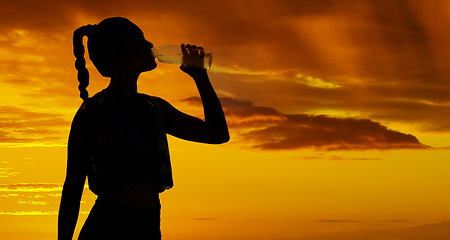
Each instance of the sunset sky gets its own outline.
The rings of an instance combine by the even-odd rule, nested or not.
[[[125,16],[142,28],[147,39],[155,45],[189,43],[200,45],[213,52],[213,63],[208,75],[223,104],[231,134],[230,143],[211,146],[168,137],[174,174],[174,188],[161,194],[163,239],[170,240],[404,240],[450,240],[450,1],[444,0],[178,0],[90,0],[59,1],[53,0],[0,0],[0,238],[9,240],[30,239],[56,239],[56,221],[66,165],[66,144],[72,118],[82,101],[79,97],[72,48],[72,32],[82,25],[99,23],[104,17]],[[202,110],[194,82],[176,66],[159,63],[156,70],[140,75],[139,92],[164,98],[180,110],[202,118]],[[91,96],[108,85],[109,80],[102,77],[88,60],[91,77],[88,89]],[[86,187],[76,236],[96,197]]]

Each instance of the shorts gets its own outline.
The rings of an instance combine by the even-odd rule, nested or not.
[[[154,208],[142,210],[130,207],[110,200],[105,198],[98,198],[93,207],[80,232],[78,240],[99,240],[104,239],[113,240],[126,239],[132,240],[136,239],[149,240],[161,240],[160,221],[160,215],[161,205],[158,203]]]

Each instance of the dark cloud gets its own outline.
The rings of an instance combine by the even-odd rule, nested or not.
[[[23,0],[11,1],[1,0],[0,19],[0,33],[4,36],[11,33],[12,30],[32,30],[38,34],[47,36],[47,40],[52,39],[55,35],[59,35],[60,33],[68,31],[68,26],[73,25],[75,17],[75,12],[71,1],[59,1],[51,0],[31,1]],[[53,35],[47,35],[50,31]]]
[[[410,134],[403,133],[389,129],[377,122],[367,119],[345,118],[335,118],[322,115],[294,114],[283,114],[272,108],[255,106],[251,102],[241,101],[229,98],[221,98],[230,128],[235,129],[237,134],[256,148],[268,150],[283,150],[306,148],[312,148],[326,150],[354,150],[377,149],[422,148],[426,148],[426,146],[420,143],[417,138]],[[185,101],[198,105],[200,104],[199,98],[190,98]],[[246,129],[240,132],[239,129]]]
[[[354,150],[377,149],[419,148],[426,148],[413,135],[401,133],[387,128],[379,123],[366,119],[342,118],[333,118],[322,115],[316,115],[299,114],[295,115],[287,115],[287,120],[279,122],[275,125],[245,133],[245,139],[251,140],[258,139],[258,143],[253,147],[270,150],[283,149],[314,148],[329,150]]]
[[[232,128],[248,128],[261,126],[265,126],[268,124],[278,122],[286,118],[286,117],[276,110],[272,108],[260,106],[254,106],[251,102],[247,101],[240,101],[230,98],[221,98],[221,100],[227,119],[228,126]],[[192,98],[185,99],[184,102],[201,107],[201,101],[199,97],[190,97]]]

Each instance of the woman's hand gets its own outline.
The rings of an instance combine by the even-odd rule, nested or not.
[[[204,69],[204,60],[205,52],[203,48],[203,47],[187,44],[187,45],[183,44],[182,43],[181,48],[183,54],[182,63],[180,67],[180,69],[184,72],[188,74],[195,79],[197,77],[202,74],[206,74],[206,69]]]

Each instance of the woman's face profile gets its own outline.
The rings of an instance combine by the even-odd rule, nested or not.
[[[119,69],[121,69],[139,73],[149,71],[155,69],[157,65],[154,57],[152,53],[153,44],[146,40],[143,33],[140,28],[133,24],[129,24],[131,25],[128,31],[120,37],[121,43],[121,47],[119,56],[120,60],[118,61]]]

